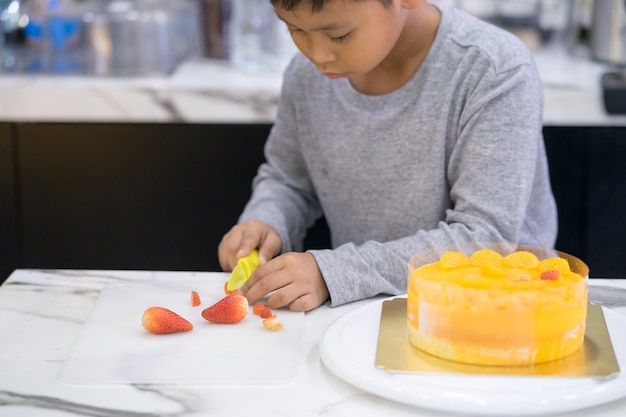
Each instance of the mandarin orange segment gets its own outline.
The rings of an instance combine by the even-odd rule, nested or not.
[[[583,280],[586,278],[576,273],[572,271],[568,271],[564,272],[565,271],[560,271],[562,275],[562,276],[565,280],[574,281],[578,281]]]
[[[532,269],[537,267],[539,263],[539,260],[536,255],[530,252],[526,251],[517,251],[519,252],[514,252],[504,257],[504,263],[509,266],[516,268]]]
[[[499,265],[495,264],[482,264],[481,269],[482,273],[489,277],[499,278],[503,278],[505,275],[505,271]]]
[[[476,274],[469,274],[462,280],[462,284],[471,288],[478,289],[489,289],[493,288],[496,284],[493,280],[488,277],[483,276]]]
[[[483,249],[475,252],[471,255],[470,260],[471,264],[476,266],[491,265],[499,267],[503,262],[503,258],[501,254],[492,250],[488,249]]]
[[[448,251],[443,254],[440,259],[440,265],[442,269],[451,269],[463,266],[470,265],[470,258],[466,255],[460,252],[452,251]]]
[[[558,257],[553,257],[551,258],[545,259],[539,262],[538,267],[540,271],[558,270],[562,273],[566,273],[570,272],[570,268],[569,264],[566,259]]]

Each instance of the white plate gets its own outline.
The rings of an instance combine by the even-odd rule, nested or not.
[[[409,374],[391,373],[374,367],[382,303],[377,301],[352,311],[334,321],[325,332],[320,345],[320,355],[326,366],[339,377],[358,388],[387,399],[415,406],[442,411],[488,416],[549,414],[583,409],[603,404],[626,396],[626,316],[611,310],[602,308],[621,372],[610,378],[505,377],[501,376]]]

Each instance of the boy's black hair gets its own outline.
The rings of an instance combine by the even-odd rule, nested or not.
[[[338,1],[336,0],[270,0],[272,5],[276,7],[276,6],[287,11],[292,11],[304,4],[309,3],[311,7],[312,12],[315,13],[321,11],[325,5],[332,1]],[[393,2],[393,0],[377,0],[381,3],[386,7],[389,7]],[[349,1],[359,2],[368,1],[366,0],[351,0]]]

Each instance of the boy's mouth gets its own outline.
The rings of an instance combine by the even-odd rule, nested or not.
[[[324,72],[324,75],[331,79],[336,79],[341,78],[345,76],[345,74],[341,73],[336,73]]]

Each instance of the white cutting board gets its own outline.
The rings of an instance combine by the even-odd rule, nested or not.
[[[252,314],[252,305],[247,317],[237,324],[213,324],[201,318],[201,311],[224,297],[223,282],[146,281],[108,284],[103,290],[91,314],[74,343],[58,375],[60,381],[71,384],[120,384],[137,383],[238,385],[281,384],[291,382],[296,378],[300,361],[304,327],[304,314],[282,309],[273,310],[284,324],[282,331],[274,332],[264,329],[261,317]],[[160,306],[173,310],[193,323],[194,328],[191,332],[162,335],[149,334],[141,325],[143,311],[150,306]],[[191,307],[190,299],[192,290],[198,291],[202,301],[201,306]]]

